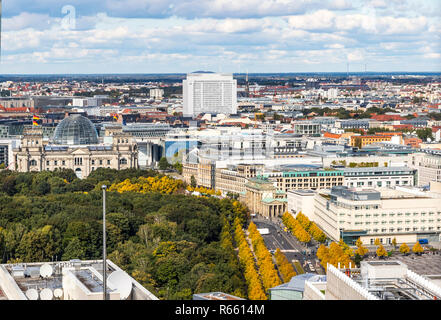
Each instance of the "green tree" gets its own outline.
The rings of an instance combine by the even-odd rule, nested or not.
[[[63,260],[80,259],[84,259],[87,257],[86,252],[86,250],[80,240],[76,237],[72,238],[74,239],[71,239],[64,252],[62,258]]]
[[[63,178],[54,176],[48,179],[48,184],[49,182],[51,192],[57,194],[61,194],[66,192],[66,185],[68,185],[64,182]]]
[[[2,186],[2,191],[6,193],[10,196],[14,195],[17,191],[16,186],[16,180],[15,176],[11,175],[4,178]]]
[[[55,258],[60,252],[60,235],[57,229],[50,225],[43,226],[45,227],[35,230],[30,231],[24,235],[17,249],[17,253],[19,258],[26,262],[48,261],[55,260]]]
[[[108,221],[120,229],[122,237],[126,240],[129,238],[131,229],[129,220],[124,214],[120,213],[110,213],[106,215],[107,222]]]
[[[169,168],[170,164],[168,162],[166,157],[161,157],[161,159],[159,161],[158,165],[160,170],[165,170]]]
[[[433,139],[432,130],[431,128],[424,128],[420,129],[417,129],[416,132],[417,136],[424,141],[427,141],[428,138]]]
[[[190,184],[192,188],[196,188],[197,187],[197,183],[195,177],[192,175],[190,179],[191,183]]]

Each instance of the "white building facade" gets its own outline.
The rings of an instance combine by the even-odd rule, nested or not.
[[[288,209],[291,214],[295,214],[301,211],[319,226],[332,240],[337,241],[348,232],[359,231],[359,235],[366,244],[373,244],[375,238],[379,238],[382,243],[389,243],[395,237],[398,243],[407,242],[405,243],[415,242],[423,236],[439,241],[439,237],[441,233],[441,194],[437,192],[424,192],[404,187],[372,189],[350,188],[339,186],[331,189],[317,191],[313,198],[309,194],[293,193],[288,193]]]
[[[232,74],[202,73],[192,73],[187,75],[187,79],[183,81],[183,115],[189,117],[194,117],[201,113],[222,114],[237,114],[237,81],[233,78]]]

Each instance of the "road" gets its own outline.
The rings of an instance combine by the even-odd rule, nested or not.
[[[278,248],[283,252],[289,261],[293,262],[298,259],[305,272],[324,274],[324,270],[318,265],[318,260],[315,254],[317,247],[314,245],[307,246],[299,242],[293,235],[288,232],[283,231],[284,226],[280,219],[276,220],[268,220],[257,216],[251,219],[256,224],[257,228],[269,228],[269,234],[262,236],[269,251],[274,251]],[[312,270],[307,262],[309,261],[313,267]]]

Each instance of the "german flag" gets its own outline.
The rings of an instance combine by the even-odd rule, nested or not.
[[[39,125],[38,121],[40,120],[40,117],[36,116],[38,115],[33,115],[33,126],[37,126]]]

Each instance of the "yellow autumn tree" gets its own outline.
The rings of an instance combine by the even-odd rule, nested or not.
[[[326,269],[328,263],[336,267],[340,264],[340,268],[347,268],[350,266],[355,266],[355,264],[350,257],[337,242],[332,242],[329,247],[329,248],[322,244],[318,249],[316,254],[319,260],[321,265]]]
[[[339,245],[346,254],[351,257],[355,255],[354,254],[353,249],[349,247],[350,246],[346,244],[343,240],[344,239],[340,239],[339,241]]]
[[[406,243],[404,243],[400,246],[399,250],[401,253],[405,255],[406,254],[410,252],[410,248],[409,247]]]
[[[418,254],[422,254],[420,253],[424,252],[424,250],[419,242],[416,242],[412,249],[413,252]]]
[[[363,247],[363,243],[359,237],[356,242],[357,249],[355,250],[355,254],[357,254],[362,257],[366,255],[369,251],[364,245]]]
[[[254,262],[254,258],[252,253],[245,238],[240,219],[236,218],[233,223],[235,240],[236,244],[238,247],[238,257],[241,264],[244,270],[244,275],[247,286],[248,299],[253,300],[266,300],[267,298],[261,282]]]
[[[109,187],[109,191],[115,191],[120,193],[127,192],[135,192],[142,193],[155,192],[159,192],[165,194],[170,194],[175,192],[183,187],[183,182],[179,180],[165,176],[161,177],[141,177],[130,180],[131,179],[127,179],[119,183],[114,183]]]
[[[387,257],[388,254],[386,250],[383,246],[383,245],[380,244],[377,249],[376,252],[377,256],[381,258],[382,257]]]
[[[272,261],[272,257],[270,253],[264,243],[264,241],[255,224],[251,222],[248,228],[249,235],[257,260],[258,269],[261,276],[262,282],[265,289],[271,288],[281,284],[281,281],[279,277]]]
[[[274,255],[275,256],[277,265],[280,272],[285,283],[290,281],[291,278],[296,275],[293,266],[288,260],[284,254],[283,254],[279,248],[278,247]]]
[[[292,215],[287,212],[286,211],[282,217],[282,221],[284,224],[297,239],[302,242],[307,243],[311,241],[311,237],[309,234],[303,227]]]

